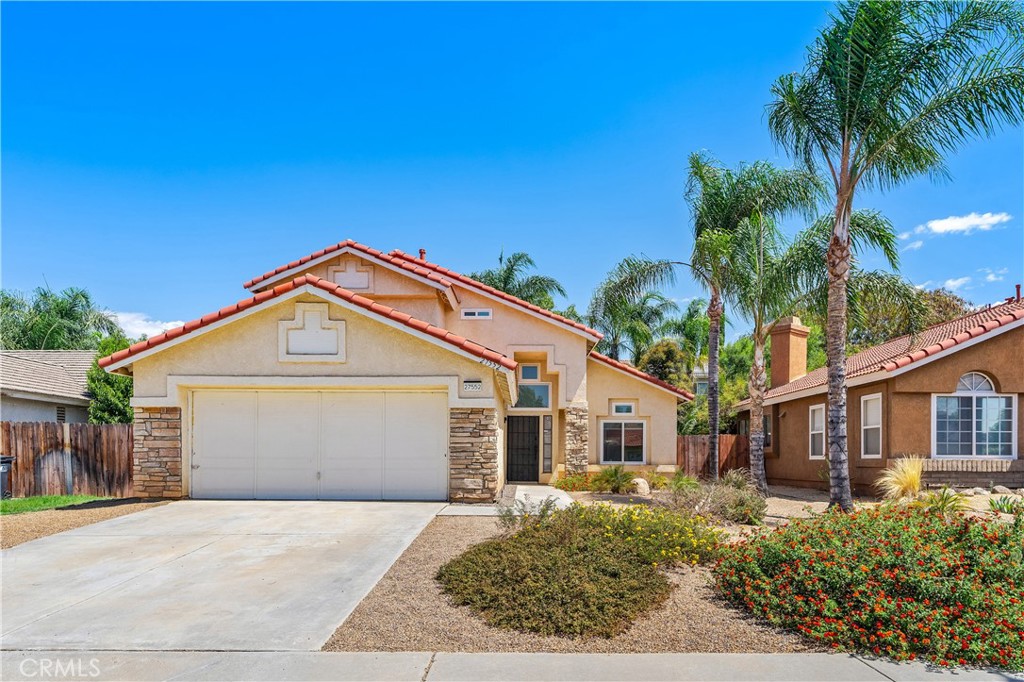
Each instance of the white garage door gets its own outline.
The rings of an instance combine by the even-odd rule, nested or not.
[[[194,498],[276,499],[443,500],[447,498],[447,399],[440,392],[197,391],[193,395],[193,437],[191,465],[191,493]]]

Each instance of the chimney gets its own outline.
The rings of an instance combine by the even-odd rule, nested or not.
[[[800,319],[794,316],[779,319],[771,332],[771,387],[777,387],[787,384],[807,374],[807,340],[810,329],[802,325]]]
[[[425,261],[426,259],[426,250],[420,247],[419,252],[419,259]]]
[[[1021,302],[1021,284],[1017,283],[1015,289],[1016,287],[1016,298],[1017,302]]]

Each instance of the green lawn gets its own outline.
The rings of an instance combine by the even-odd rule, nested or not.
[[[51,496],[37,496],[33,497],[5,499],[0,502],[0,515],[14,514],[39,511],[80,504],[97,500],[110,499],[108,498],[85,495],[53,495]]]

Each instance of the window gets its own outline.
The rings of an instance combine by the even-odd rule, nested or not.
[[[552,453],[552,426],[553,422],[552,415],[548,414],[542,416],[542,453],[543,473],[547,474],[552,473],[553,466]]]
[[[1015,395],[997,395],[994,386],[989,378],[977,372],[971,372],[960,378],[954,395],[935,395],[933,409],[934,452],[936,456],[959,457],[1013,457],[1015,449],[1016,419]]]
[[[695,385],[695,395],[707,395],[708,391],[708,382],[703,380],[698,380]]]
[[[550,407],[550,392],[551,388],[550,384],[544,383],[537,383],[533,384],[519,384],[519,394],[518,399],[514,407],[521,409],[545,409]]]
[[[861,457],[867,459],[876,459],[881,457],[882,421],[882,394],[865,395],[861,399]]]
[[[520,364],[520,381],[539,381],[540,377],[540,364]]]
[[[771,447],[772,441],[772,421],[769,415],[765,414],[762,419],[764,438],[764,447]]]
[[[635,416],[635,405],[631,402],[614,402],[612,405],[612,414],[616,416]]]
[[[825,405],[819,405],[811,406],[809,412],[809,455],[810,459],[825,459]]]
[[[603,421],[601,425],[601,462],[606,463],[642,464],[644,460],[646,433],[644,421]]]
[[[473,320],[484,319],[492,319],[492,310],[481,308],[479,309],[461,309],[461,319]]]

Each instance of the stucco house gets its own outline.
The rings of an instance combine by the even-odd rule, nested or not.
[[[560,475],[619,463],[634,469],[675,469],[676,404],[692,395],[593,351],[601,336],[597,331],[427,261],[424,250],[417,257],[397,250],[385,253],[348,239],[245,282],[251,297],[100,360],[107,371],[134,376],[135,444],[135,491],[148,496],[214,498],[493,500],[507,482],[548,482]]]
[[[86,375],[95,357],[94,351],[84,350],[0,350],[0,417],[3,421],[87,423],[90,398],[87,388]]]
[[[869,493],[878,475],[892,458],[909,455],[925,457],[925,482],[935,485],[1024,487],[1024,462],[1019,455],[1024,433],[1021,398],[1024,393],[1024,305],[1018,288],[1016,296],[952,321],[933,326],[914,336],[901,337],[850,356],[847,360],[849,461],[852,485],[862,493]],[[771,336],[771,386],[765,402],[766,466],[769,483],[821,487],[827,483],[827,368],[806,372],[807,329],[794,317],[778,323]],[[749,408],[739,414],[740,433],[749,432]]]

